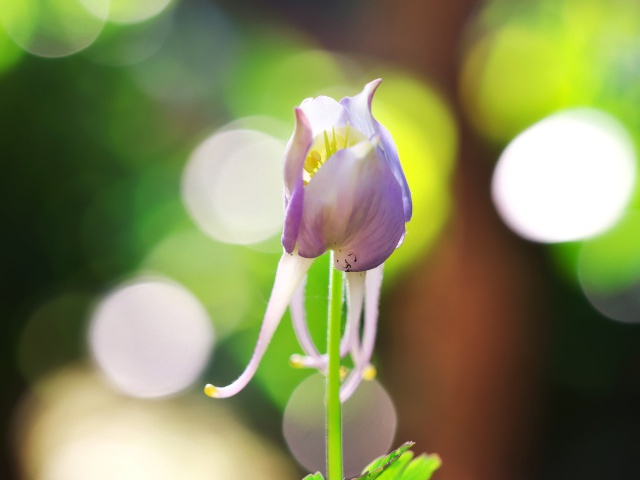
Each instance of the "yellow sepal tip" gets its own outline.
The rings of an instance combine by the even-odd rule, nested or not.
[[[210,384],[207,384],[204,388],[204,393],[208,396],[212,398],[218,398],[218,391],[216,387]]]
[[[368,381],[370,381],[376,378],[377,374],[377,370],[376,369],[373,365],[370,365],[363,371],[362,376],[363,380]]]
[[[290,366],[294,368],[303,368],[304,366],[301,356],[296,354],[294,354],[290,356],[289,361]]]

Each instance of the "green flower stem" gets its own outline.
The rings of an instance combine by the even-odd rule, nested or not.
[[[327,434],[327,470],[328,480],[343,480],[341,401],[340,397],[340,352],[343,280],[342,272],[333,267],[334,256],[332,251],[330,259],[329,303],[328,314],[328,338],[327,342],[328,360],[328,367],[326,381]]]

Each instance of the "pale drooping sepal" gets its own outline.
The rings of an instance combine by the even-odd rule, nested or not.
[[[325,354],[319,354],[316,346],[312,339],[307,325],[304,304],[304,283],[298,287],[291,301],[290,310],[295,333],[306,356],[295,354],[291,356],[290,363],[297,368],[315,368],[326,374],[329,357]],[[365,272],[353,272],[345,274],[347,290],[347,317],[344,334],[340,344],[340,355],[342,359],[352,351],[356,343],[359,350],[359,331],[363,305]]]
[[[218,398],[224,398],[234,395],[244,388],[254,375],[272,337],[289,304],[294,292],[305,276],[313,261],[295,254],[289,254],[285,253],[279,262],[272,291],[266,310],[256,347],[251,359],[244,372],[230,385],[223,387],[218,387],[208,384],[205,388],[205,393],[211,397]]]
[[[377,325],[379,313],[379,303],[383,274],[383,264],[367,272],[364,283],[364,321],[362,338],[361,342],[354,342],[359,348],[352,348],[352,357],[354,364],[354,368],[343,384],[340,391],[340,397],[342,402],[346,401],[356,390],[363,378],[369,378],[375,375],[375,370],[370,363],[372,358],[377,330]]]
[[[306,279],[304,279],[295,291],[290,303],[290,311],[293,328],[299,343],[305,353],[305,357],[295,354],[291,355],[290,360],[291,365],[296,368],[318,368],[325,373],[326,371],[326,360],[325,356],[320,354],[312,338],[307,324],[305,306],[305,295]]]

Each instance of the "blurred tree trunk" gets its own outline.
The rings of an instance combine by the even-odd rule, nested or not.
[[[455,110],[461,130],[460,152],[454,186],[454,212],[452,220],[439,245],[383,302],[383,320],[378,343],[385,383],[389,386],[399,412],[398,443],[410,439],[418,442],[417,451],[435,451],[443,457],[444,467],[437,477],[450,480],[511,480],[524,477],[534,453],[532,449],[539,391],[540,349],[545,327],[540,309],[541,275],[535,259],[539,252],[510,234],[496,216],[490,197],[490,176],[494,160],[468,129],[460,112],[456,92],[463,30],[479,1],[410,0],[402,2],[389,1],[374,3],[357,32],[360,49],[391,60],[426,76],[440,87]]]

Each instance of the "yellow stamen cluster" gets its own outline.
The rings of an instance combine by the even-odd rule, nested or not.
[[[306,185],[328,159],[337,152],[350,146],[349,141],[350,126],[348,125],[344,128],[339,128],[337,134],[335,126],[331,129],[331,139],[327,131],[323,131],[322,136],[318,135],[315,140],[306,158],[303,166],[304,170],[303,175],[304,185]]]

